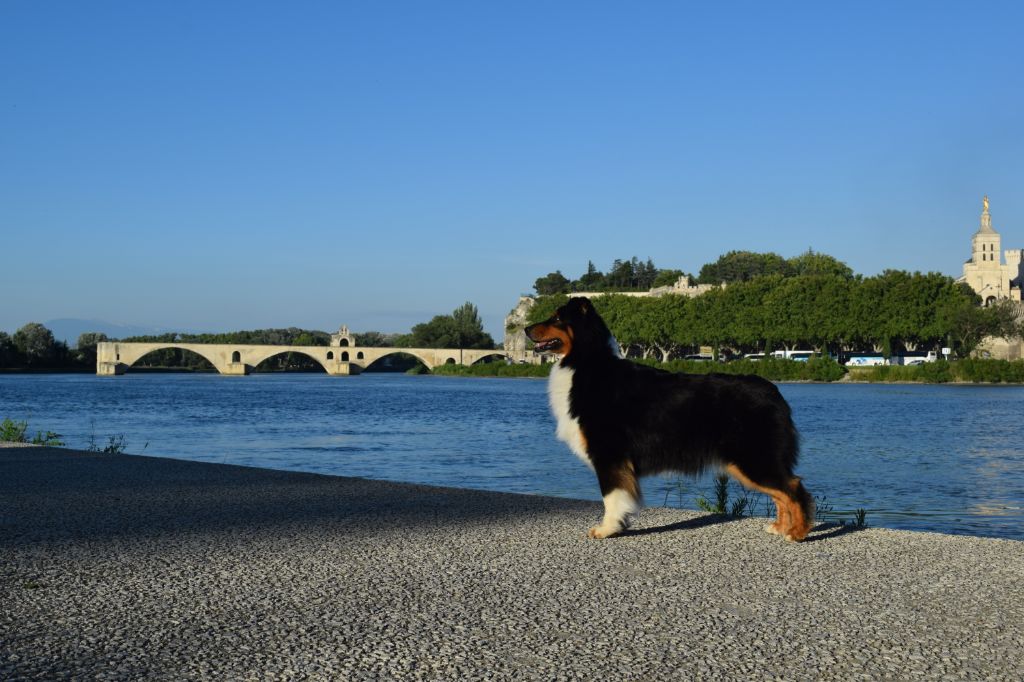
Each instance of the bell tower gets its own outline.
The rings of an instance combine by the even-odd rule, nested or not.
[[[979,269],[990,270],[998,270],[1001,266],[1001,236],[992,227],[991,216],[989,210],[989,200],[986,195],[983,199],[983,209],[980,219],[980,226],[977,232],[972,236],[972,261]]]

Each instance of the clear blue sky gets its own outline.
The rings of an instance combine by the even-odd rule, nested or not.
[[[734,248],[792,255],[813,246],[869,276],[889,267],[960,275],[986,192],[1005,248],[1024,248],[1024,12],[1020,3],[364,2],[7,2],[0,3],[0,330],[64,316],[204,331],[290,326],[398,331],[473,300],[495,338],[502,337],[502,318],[537,277],[556,269],[577,277],[591,259],[604,271],[616,257],[652,257],[657,265],[692,271]]]

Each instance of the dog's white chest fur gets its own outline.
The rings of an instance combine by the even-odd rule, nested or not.
[[[549,376],[548,391],[551,408],[557,422],[556,431],[556,436],[568,445],[575,454],[589,466],[593,468],[592,463],[587,453],[581,430],[577,419],[570,414],[570,392],[572,388],[574,369],[563,367],[558,363],[552,369]]]

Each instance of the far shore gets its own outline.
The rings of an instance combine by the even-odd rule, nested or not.
[[[930,381],[899,379],[889,379],[881,380],[856,377],[855,374],[865,374],[873,368],[858,368],[848,371],[839,379],[828,381],[808,379],[768,379],[777,384],[873,384],[947,386],[1004,386],[1011,387],[1024,386],[1024,381],[968,381],[964,380]],[[366,373],[374,375],[399,375],[433,377],[510,379],[547,379],[546,375],[503,375],[483,373],[433,373],[429,372],[417,373],[388,371],[384,372],[371,372]],[[91,370],[72,368],[2,368],[0,372],[0,376],[29,375],[87,375],[96,374]],[[217,375],[216,370],[188,369],[169,367],[143,367],[131,369],[127,374],[148,374]],[[251,372],[252,375],[321,375],[328,376],[325,372],[314,370],[276,370]]]

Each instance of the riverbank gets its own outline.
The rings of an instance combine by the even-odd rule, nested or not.
[[[108,676],[135,679],[306,677],[316,679],[434,678],[439,679],[579,678],[584,679],[784,678],[806,680],[899,677],[1017,679],[1024,664],[1024,592],[1019,562],[1024,542],[874,529],[817,528],[805,544],[787,544],[760,531],[763,520],[732,520],[677,510],[645,509],[630,535],[606,541],[588,541],[584,530],[601,516],[599,503],[443,488],[123,455],[108,456],[51,448],[0,449],[0,573],[6,602],[0,618],[0,677],[10,679]]]
[[[839,382],[953,384],[997,384],[1024,385],[1024,361],[1013,361],[970,358],[951,362],[943,360],[912,366],[888,366],[848,367],[826,358],[813,358],[808,361],[796,361],[784,359],[738,360],[726,363],[685,360],[662,362],[651,360],[636,360],[641,364],[669,371],[696,374],[715,373],[756,375],[775,382],[804,382],[827,383]],[[552,365],[507,365],[503,363],[489,363],[470,366],[456,365],[444,365],[433,369],[434,374],[449,376],[503,377],[546,377]]]

